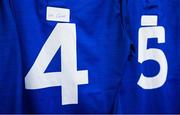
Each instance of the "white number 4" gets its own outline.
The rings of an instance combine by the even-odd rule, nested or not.
[[[160,43],[165,43],[165,31],[164,27],[160,26],[157,26],[157,23],[158,17],[154,15],[144,16],[142,16],[141,21],[141,25],[147,27],[141,27],[139,30],[139,34],[138,55],[138,59],[139,63],[143,63],[145,61],[149,60],[153,60],[159,63],[160,67],[160,69],[159,73],[155,76],[151,77],[147,77],[142,74],[141,74],[140,78],[138,82],[138,85],[142,87],[144,89],[153,89],[161,87],[165,82],[167,78],[167,76],[168,66],[166,57],[162,50],[155,48],[151,48],[147,49],[148,39],[155,38],[157,38],[159,44]]]
[[[29,72],[27,74],[25,78],[25,88],[28,89],[34,90],[35,89],[39,89],[51,87],[61,86],[62,90],[62,105],[73,104],[78,104],[78,85],[84,84],[88,84],[88,72],[87,70],[81,71],[77,71],[77,67],[76,40],[76,29],[75,24],[67,23],[58,23],[47,40],[43,47]],[[56,72],[44,73],[54,56],[57,52],[60,47],[61,47],[61,64],[62,62],[61,68],[62,72]]]

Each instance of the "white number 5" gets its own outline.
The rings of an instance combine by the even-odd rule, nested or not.
[[[164,27],[160,26],[157,26],[157,23],[158,17],[153,15],[151,16],[142,16],[141,23],[142,26],[147,26],[145,27],[141,27],[139,30],[139,39],[138,50],[139,54],[138,55],[138,59],[139,63],[143,63],[144,61],[153,60],[159,63],[160,67],[160,71],[159,72],[156,76],[150,77],[144,76],[142,73],[138,82],[138,85],[142,87],[144,89],[153,89],[161,87],[165,82],[167,78],[168,65],[167,62],[166,57],[162,50],[155,48],[151,48],[147,49],[148,39],[155,38],[157,38],[159,44],[160,43],[165,43],[165,31]]]

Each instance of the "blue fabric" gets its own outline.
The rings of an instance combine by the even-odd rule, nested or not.
[[[128,40],[123,37],[122,23],[121,6],[118,0],[51,0],[1,0],[0,3],[0,45],[0,113],[113,113],[114,104],[117,91],[123,71],[123,67],[128,54]],[[61,87],[54,87],[35,90],[26,90],[24,84],[24,78],[32,66],[41,49],[57,23],[57,22],[46,21],[46,6],[65,8],[71,9],[71,19],[70,23],[75,23],[77,27],[77,54],[78,70],[89,70],[89,84],[78,86],[79,104],[61,106]],[[60,54],[60,49],[45,72],[56,72],[61,70]]]
[[[180,38],[180,0],[90,0],[0,0],[0,113],[87,113],[172,113],[180,113],[180,76],[179,70],[180,66]],[[40,51],[54,28],[58,22],[50,21],[46,21],[46,10],[47,6],[71,9],[71,14],[70,23],[76,23],[77,39],[77,64],[78,70],[88,70],[88,74],[89,84],[81,85],[78,86],[78,104],[68,105],[62,105],[61,95],[61,86],[34,90],[29,90],[25,89],[25,83],[24,78],[34,63]],[[141,25],[141,15],[158,15],[158,26],[164,26],[166,43],[158,44],[156,39],[148,39],[148,48],[157,48],[163,51],[167,59],[168,65],[168,70],[167,79],[164,85],[160,88],[148,90],[142,89],[137,83],[142,73],[149,77],[155,75],[160,71],[159,64],[155,61],[151,60],[147,61],[142,64],[138,63],[138,32]],[[57,72],[61,71],[61,50],[60,48],[47,68],[46,73],[51,72]]]
[[[180,66],[180,34],[180,0],[170,0],[172,1],[167,0],[128,0],[124,3],[125,5],[123,6],[126,10],[124,14],[124,18],[126,19],[125,25],[126,32],[128,36],[127,37],[131,39],[132,46],[131,49],[131,54],[127,63],[124,75],[120,84],[116,103],[117,103],[115,110],[116,113],[180,113],[180,97],[180,74],[179,70]],[[165,38],[166,42],[162,44],[158,44],[156,39],[152,39],[148,40],[148,48],[157,48],[162,50],[166,56],[168,64],[168,70],[167,79],[165,83],[162,87],[156,89],[150,90],[145,90],[138,86],[137,83],[140,77],[140,74],[143,73],[147,76],[152,76],[156,75],[159,71],[159,66],[157,62],[151,60],[147,61],[142,64],[138,63],[138,31],[141,26],[141,15],[158,15],[158,26],[163,26],[165,29]]]
[[[23,89],[24,89],[23,82],[21,60],[21,56],[19,39],[16,26],[14,17],[12,13],[11,7],[8,0],[1,0],[0,3],[0,93],[0,113],[16,112],[20,112],[22,107],[17,105],[22,105]]]

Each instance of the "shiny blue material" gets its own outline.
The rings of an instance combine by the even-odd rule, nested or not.
[[[180,113],[180,74],[179,70],[180,66],[180,6],[180,0],[0,0],[0,113],[68,113],[156,113]],[[71,105],[61,105],[61,86],[57,87],[53,87],[35,90],[29,90],[25,89],[24,78],[32,66],[47,39],[58,22],[46,21],[46,6],[65,8],[70,9],[71,13],[70,23],[75,23],[77,31],[77,64],[78,70],[88,70],[89,84],[81,85],[78,86],[78,97],[79,103]],[[158,44],[156,39],[148,39],[148,48],[157,48],[162,50],[166,56],[168,64],[168,73],[166,82],[162,87],[155,89],[145,90],[137,85],[141,72],[148,76],[155,76],[159,71],[159,66],[157,62],[151,60],[147,61],[142,64],[138,63],[138,31],[141,26],[141,15],[158,15],[158,26],[163,26],[165,29],[166,42],[162,44]],[[59,50],[45,72],[57,72],[61,71],[61,50]]]
[[[126,10],[124,14],[125,23],[125,27],[128,38],[130,38],[132,42],[131,49],[131,54],[128,61],[126,66],[126,70],[122,79],[121,84],[119,87],[119,92],[116,103],[117,103],[115,110],[118,113],[180,113],[180,71],[179,72],[180,66],[180,6],[180,0],[127,0],[122,7]],[[159,71],[159,66],[157,62],[153,61],[147,61],[142,64],[138,63],[138,31],[141,26],[141,15],[158,15],[158,26],[163,26],[165,29],[165,38],[166,42],[162,44],[158,44],[156,39],[148,39],[148,48],[157,48],[162,50],[166,56],[168,64],[168,73],[166,83],[160,88],[155,89],[151,90],[145,90],[138,86],[137,83],[140,77],[140,74],[143,73],[147,76],[152,76],[156,75]]]
[[[128,40],[124,37],[122,26],[121,6],[119,0],[1,0],[0,3],[0,113],[113,113],[114,104],[117,91],[123,71],[123,67],[128,54]],[[79,102],[78,104],[61,106],[61,86],[35,90],[26,90],[24,84],[24,78],[32,66],[41,49],[57,23],[58,22],[46,21],[46,7],[48,6],[64,8],[69,8],[71,11],[71,19],[70,23],[75,23],[77,27],[77,56],[78,70],[89,70],[89,84],[78,86]],[[61,70],[61,64],[60,60],[61,54],[59,50],[45,72],[56,72]]]

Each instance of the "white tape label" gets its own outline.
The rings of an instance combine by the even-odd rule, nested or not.
[[[51,21],[68,22],[70,22],[70,10],[69,9],[54,7],[47,7],[47,9],[46,20]]]

